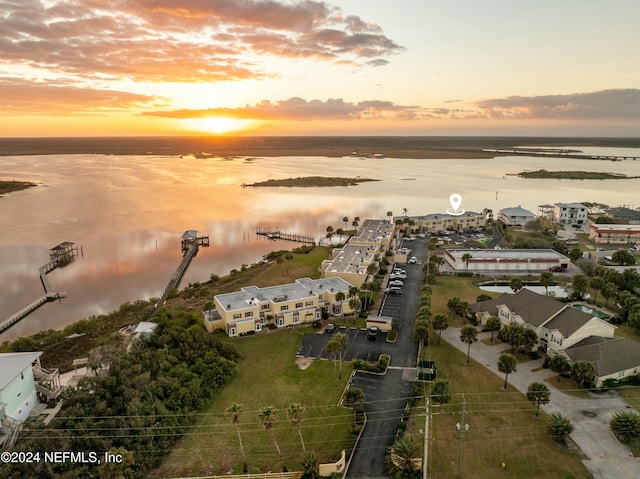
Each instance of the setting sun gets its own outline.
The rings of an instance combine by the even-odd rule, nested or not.
[[[224,117],[209,117],[205,118],[189,119],[184,120],[184,124],[190,129],[202,132],[206,132],[218,134],[228,133],[248,129],[254,122],[250,120],[242,120]]]

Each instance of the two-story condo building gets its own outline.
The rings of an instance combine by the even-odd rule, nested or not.
[[[459,231],[467,229],[474,229],[486,226],[487,215],[483,213],[479,213],[468,211],[460,215],[442,214],[440,213],[417,216],[411,216],[407,217],[403,216],[396,217],[395,220],[403,221],[406,219],[413,221],[413,228],[417,228],[422,233],[434,233],[448,231]]]
[[[492,273],[496,272],[513,273],[521,273],[547,271],[551,268],[556,267],[567,268],[570,262],[569,258],[551,249],[502,249],[498,250],[470,249],[446,249],[444,253],[444,260],[456,271],[463,271]]]
[[[204,325],[211,332],[217,329],[224,329],[229,336],[237,336],[260,331],[268,324],[273,324],[278,328],[300,324],[309,323],[322,318],[322,310],[335,315],[352,314],[349,305],[349,289],[352,285],[338,276],[313,280],[309,278],[298,279],[294,283],[262,288],[252,286],[243,288],[238,292],[216,295],[214,299],[215,309],[204,311]],[[339,301],[335,298],[340,292],[345,300]]]
[[[593,223],[589,225],[590,230],[589,235],[590,239],[597,244],[621,244],[640,243],[640,225],[624,224],[595,224]]]

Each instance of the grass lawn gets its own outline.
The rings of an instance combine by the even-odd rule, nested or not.
[[[475,303],[478,295],[482,294],[486,294],[492,297],[496,297],[501,294],[482,291],[475,283],[489,278],[475,277],[437,276],[435,284],[431,285],[432,289],[431,308],[432,306],[432,315],[440,313],[448,314],[450,317],[450,326],[454,327],[458,326],[462,326],[462,320],[458,315],[453,320],[447,307],[447,301],[451,298],[455,296],[467,301],[471,304]]]
[[[281,471],[284,463],[289,471],[299,470],[303,451],[297,429],[287,417],[286,410],[291,403],[300,403],[305,408],[301,427],[306,449],[316,453],[322,463],[338,459],[341,449],[352,447],[354,437],[349,434],[352,415],[349,409],[336,406],[351,371],[350,363],[343,364],[342,377],[337,389],[333,361],[316,361],[303,371],[294,363],[296,351],[301,343],[302,332],[295,330],[284,330],[237,339],[228,339],[238,350],[243,357],[235,379],[220,392],[207,409],[200,414],[196,424],[176,445],[160,467],[149,477],[170,477],[224,474],[232,470],[236,474],[242,473],[243,463],[237,433],[225,411],[230,404],[236,402],[242,405],[239,428],[246,455],[249,472]],[[278,410],[272,429],[283,456],[282,461],[278,456],[273,440],[258,418],[259,409],[270,404]]]
[[[460,441],[456,431],[456,423],[461,421],[462,394],[466,393],[466,408],[465,423],[469,424],[469,431],[465,434],[462,467],[462,477],[503,478],[517,478],[530,477],[554,479],[561,478],[582,478],[590,476],[577,453],[557,445],[546,433],[546,416],[542,411],[539,417],[535,417],[535,407],[525,397],[510,386],[506,391],[502,389],[503,380],[474,361],[467,365],[465,355],[445,342],[440,346],[431,346],[431,358],[439,367],[439,377],[449,379],[452,395],[451,402],[441,408],[434,405],[432,427],[433,432],[430,453],[430,478],[435,479],[454,478],[457,470]]]

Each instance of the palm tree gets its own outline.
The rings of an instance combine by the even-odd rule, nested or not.
[[[557,354],[552,357],[549,364],[551,371],[558,374],[557,382],[560,382],[561,376],[562,375],[567,373],[571,370],[571,366],[569,362],[565,356]]]
[[[623,442],[627,443],[636,438],[640,437],[640,415],[632,411],[618,411],[612,418],[610,422],[610,427],[618,438]]]
[[[345,228],[346,230],[347,228],[349,219],[346,215],[345,217],[343,217],[342,221],[344,222]]]
[[[515,372],[517,365],[517,361],[516,357],[508,353],[500,354],[498,362],[498,368],[500,372],[505,373],[504,389],[507,390],[507,381],[508,375]]]
[[[548,387],[543,383],[539,382],[535,382],[529,385],[527,393],[527,399],[532,402],[536,405],[536,416],[539,416],[539,410],[541,405],[547,404],[550,400],[550,391]]]
[[[274,406],[264,406],[261,410],[258,416],[264,428],[269,431],[269,432],[280,457],[282,456],[281,451],[273,433],[272,426],[276,416],[277,411]]]
[[[355,324],[355,318],[358,312],[361,303],[359,298],[357,296],[353,296],[349,301],[349,306],[351,309],[353,313],[354,322]]]
[[[610,299],[616,296],[618,291],[617,287],[614,283],[610,282],[606,282],[604,286],[602,287],[601,292],[601,293],[606,300],[605,305],[607,308],[608,306],[609,299]]]
[[[434,330],[438,331],[438,342],[440,345],[441,339],[441,335],[442,331],[447,329],[449,325],[448,324],[448,318],[445,314],[439,313],[434,316],[433,321],[433,326]]]
[[[584,361],[578,361],[573,363],[571,367],[571,375],[572,379],[576,381],[580,386],[588,388],[593,385],[594,375],[595,375],[593,366],[590,362]]]
[[[429,323],[424,320],[416,320],[414,328],[414,337],[420,344],[420,354],[423,354],[425,343],[428,339],[429,335]]]
[[[388,220],[390,221],[393,215],[392,211],[387,211],[386,214]]]
[[[361,409],[365,399],[365,395],[361,389],[356,387],[350,387],[345,393],[343,399],[343,404],[348,407],[351,407],[353,411],[353,425],[356,421],[356,413]]]
[[[515,277],[510,280],[509,285],[510,289],[512,289],[514,293],[516,293],[523,288],[523,283],[522,279],[518,277]]]
[[[340,304],[340,308],[341,314],[344,314],[342,302],[346,299],[346,295],[342,292],[341,291],[337,293],[336,292],[335,298],[336,302]]]
[[[287,415],[294,425],[297,427],[301,442],[303,451],[306,453],[307,452],[305,446],[300,426],[303,418],[304,408],[303,406],[297,403],[292,403],[287,410]]]
[[[444,379],[437,379],[431,386],[431,392],[430,396],[433,401],[437,402],[440,406],[449,402],[451,397],[450,384],[448,380]]]
[[[468,365],[470,361],[470,349],[471,345],[477,341],[477,329],[472,325],[466,325],[461,328],[460,334],[460,338],[462,342],[468,345],[467,360]]]
[[[557,441],[561,443],[565,443],[567,437],[574,431],[574,426],[568,416],[564,415],[560,413],[552,413],[550,417],[550,421],[547,426],[547,430],[552,437]]]
[[[327,342],[325,346],[325,350],[329,355],[333,357],[334,361],[334,366],[335,380],[336,378],[335,385],[336,390],[338,386],[337,363],[337,358],[338,352],[341,347],[337,340],[336,342],[335,336]]]
[[[457,313],[461,300],[458,296],[454,296],[447,301],[447,308],[454,314],[454,318]]]
[[[554,284],[554,279],[553,275],[550,271],[546,271],[541,273],[539,281],[541,285],[545,287],[545,295],[548,295],[548,287]]]
[[[316,452],[306,452],[303,458],[301,463],[303,470],[303,474],[302,479],[317,479],[319,476],[319,461],[315,453]]]
[[[415,441],[413,435],[408,434],[400,437],[395,440],[389,451],[388,463],[392,478],[418,478],[421,467],[419,442]]]
[[[597,295],[599,291],[601,291],[605,284],[605,280],[599,277],[592,277],[589,282],[589,286],[591,287],[594,292],[593,299],[594,304],[597,304]]]
[[[485,329],[491,332],[490,342],[493,342],[494,334],[495,332],[500,330],[502,325],[502,324],[499,318],[495,316],[490,316],[487,320],[485,324]]]
[[[246,463],[246,458],[241,437],[239,426],[239,417],[242,411],[242,405],[237,403],[233,403],[227,407],[226,412],[227,415],[231,420],[236,430],[243,459],[243,463]]]
[[[468,265],[469,261],[474,257],[471,254],[467,253],[463,254],[463,255],[461,259],[465,263],[465,267],[468,271]]]
[[[287,270],[287,275],[289,271],[289,262],[293,260],[294,258],[293,254],[289,252],[287,252],[284,256],[285,262],[286,260]]]
[[[338,345],[339,363],[340,372],[339,376],[340,380],[342,378],[342,374],[341,370],[342,366],[342,354],[346,349],[348,341],[348,336],[343,333],[338,333],[333,336],[333,340],[337,342]]]
[[[327,233],[326,236],[330,241],[331,244],[331,239],[333,235],[334,231],[334,229],[330,224],[326,229]]]

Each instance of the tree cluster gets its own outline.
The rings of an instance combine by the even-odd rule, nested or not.
[[[162,457],[194,421],[194,414],[201,410],[218,389],[229,381],[236,368],[238,355],[231,347],[222,343],[203,329],[197,316],[184,312],[162,310],[156,319],[158,325],[154,333],[147,340],[141,340],[128,352],[122,350],[113,358],[107,376],[86,377],[75,389],[68,389],[65,395],[63,408],[49,426],[31,426],[23,429],[16,449],[27,451],[120,451],[127,460],[118,465],[108,464],[95,465],[72,462],[53,464],[45,462],[7,466],[2,472],[2,477],[16,479],[26,477],[53,478],[99,478],[114,477],[145,478],[150,469],[158,466]]]

